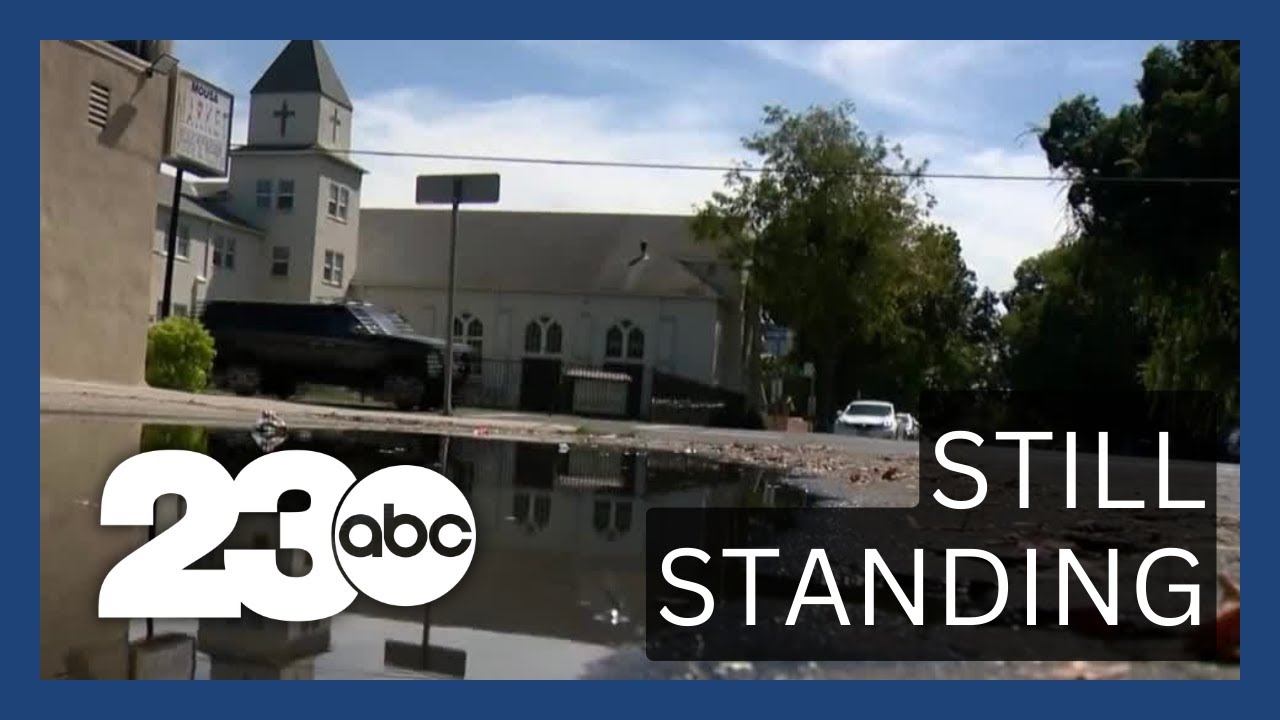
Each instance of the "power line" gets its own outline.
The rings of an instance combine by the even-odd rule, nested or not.
[[[737,170],[746,173],[758,173],[764,170],[759,167],[679,163],[616,161],[460,154],[381,150],[345,150],[327,149],[331,154],[348,155],[515,164],[609,168],[712,172],[725,173]],[[1024,182],[1150,184],[1217,185],[1240,185],[1240,178],[1180,177],[1114,177],[1072,178],[1064,176],[929,172],[916,174],[900,171],[885,171],[875,173],[861,172],[857,175],[880,177],[919,177],[927,179]]]

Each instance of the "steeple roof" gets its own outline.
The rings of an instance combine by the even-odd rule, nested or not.
[[[291,40],[251,90],[251,94],[319,93],[350,111],[352,104],[325,49],[319,40]]]

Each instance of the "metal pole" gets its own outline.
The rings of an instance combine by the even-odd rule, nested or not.
[[[167,253],[160,316],[161,320],[167,319],[170,313],[174,267],[176,250],[176,241],[184,172],[183,168],[177,168],[171,205],[171,213],[166,242]]]
[[[455,179],[451,217],[451,223],[449,257],[446,329],[446,350],[444,362],[444,386],[443,413],[447,416],[452,414],[453,361],[453,337],[456,267],[456,252],[459,208],[461,197],[461,179]]]

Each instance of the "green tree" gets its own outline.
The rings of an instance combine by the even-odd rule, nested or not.
[[[798,114],[773,105],[764,110],[763,130],[743,139],[743,146],[761,159],[756,173],[743,168],[728,173],[724,191],[716,192],[695,216],[694,233],[706,241],[718,243],[723,254],[748,272],[748,289],[772,317],[795,331],[807,355],[815,361],[818,422],[830,421],[835,409],[835,369],[848,348],[867,343],[899,327],[899,303],[903,301],[904,243],[921,218],[922,165],[913,163],[881,137],[870,137],[855,124],[852,104],[843,103],[830,107],[814,107]]]
[[[1067,243],[1023,261],[1015,271],[1015,285],[1001,297],[1007,311],[1000,323],[1000,346],[1003,353],[1001,369],[1003,383],[1015,390],[1124,391],[1141,390],[1139,366],[1147,352],[1147,336],[1134,309],[1136,290],[1113,266],[1090,257],[1080,245]]]
[[[1080,230],[1073,243],[1080,262],[1113,266],[1115,273],[1096,273],[1078,291],[1088,297],[1097,294],[1121,295],[1124,291],[1102,286],[1107,281],[1133,287],[1132,310],[1151,338],[1137,369],[1146,388],[1211,390],[1221,394],[1228,415],[1239,413],[1239,183],[1103,182],[1099,179],[1190,178],[1234,179],[1239,177],[1239,41],[1187,41],[1172,49],[1157,46],[1146,57],[1138,87],[1140,102],[1106,115],[1095,98],[1080,96],[1057,106],[1039,137],[1051,166],[1073,179],[1068,198]]]

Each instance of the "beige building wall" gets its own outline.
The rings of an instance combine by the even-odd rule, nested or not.
[[[114,566],[146,541],[146,529],[139,527],[104,527],[99,524],[99,503],[106,480],[116,466],[140,451],[141,426],[134,423],[93,423],[63,420],[48,422],[42,419],[40,429],[40,675],[42,679],[128,679],[128,620],[97,618],[98,593],[103,579]]]
[[[40,47],[40,212],[41,372],[56,377],[129,383],[143,382],[147,325],[151,309],[152,238],[168,91],[168,76],[146,77],[147,62],[101,41],[42,41]],[[108,94],[105,128],[90,123],[91,92]]]

